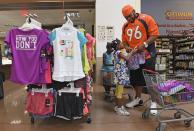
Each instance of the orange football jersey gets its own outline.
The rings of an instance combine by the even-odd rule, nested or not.
[[[122,31],[123,31],[122,36],[122,41],[128,43],[130,48],[134,48],[139,45],[143,44],[143,41],[144,43],[147,39],[147,36],[158,36],[159,33],[157,24],[156,23],[152,17],[148,15],[144,14],[139,14],[139,17],[133,22],[135,23],[128,23],[124,24]],[[137,19],[141,19],[145,21],[148,27],[148,33],[147,35],[146,30],[144,26],[140,20]]]

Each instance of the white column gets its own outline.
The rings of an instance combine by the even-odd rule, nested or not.
[[[103,52],[107,51],[106,50],[106,46],[107,40],[103,41],[99,41],[98,36],[98,26],[113,26],[115,30],[114,37],[114,38],[118,38],[121,39],[122,30],[122,26],[125,22],[125,20],[123,16],[122,15],[122,7],[127,4],[129,4],[133,6],[137,12],[140,12],[140,0],[96,0],[96,43],[97,57],[102,57]]]
[[[113,26],[115,30],[114,37],[114,39],[117,38],[121,40],[122,28],[123,25],[126,21],[123,16],[122,13],[122,7],[127,4],[128,4],[132,5],[137,12],[140,12],[140,1],[142,0],[96,0],[96,24],[95,22],[96,28],[96,52],[97,57],[96,74],[96,81],[98,84],[102,83],[102,76],[100,71],[102,63],[102,56],[104,51],[105,53],[106,49],[107,40],[103,41],[99,41],[98,37],[99,29],[98,31],[98,26]]]

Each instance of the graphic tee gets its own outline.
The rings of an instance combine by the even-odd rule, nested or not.
[[[80,47],[84,47],[82,46],[86,43],[86,39],[83,34],[83,33],[78,32],[78,30],[73,27],[69,26],[71,27],[62,28],[58,28],[54,29],[50,35],[49,34],[49,38],[53,45],[54,57],[54,66],[52,78],[54,80],[62,82],[67,81],[74,81],[82,78],[86,76],[85,75],[83,71],[83,69],[81,57],[81,51]]]
[[[5,41],[11,49],[12,54],[13,54],[12,58],[13,58],[12,62],[11,71],[11,76],[10,80],[17,83],[24,84],[30,84],[45,83],[45,79],[40,78],[42,73],[44,73],[44,69],[41,67],[44,67],[40,55],[41,57],[41,49],[44,48],[49,45],[48,33],[43,30],[35,29],[24,31],[18,28],[13,28],[8,32],[6,36]]]

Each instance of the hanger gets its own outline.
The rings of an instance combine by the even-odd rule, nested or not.
[[[71,82],[69,83],[70,87],[71,88],[67,87],[69,88],[65,87],[63,89],[59,90],[58,91],[60,97],[62,93],[75,93],[77,97],[78,96],[79,96],[81,89],[82,88],[75,88],[74,86],[74,82]]]
[[[34,27],[38,29],[42,29],[42,24],[36,20],[32,18],[31,19],[31,25],[32,23]]]
[[[66,18],[67,20],[65,24],[72,25],[73,27],[73,22],[72,21],[68,15],[66,15]]]
[[[73,23],[69,16],[67,15],[63,18],[66,19],[65,25],[64,23],[61,28],[65,30],[67,29],[71,29],[69,28],[73,27]]]
[[[19,29],[25,30],[24,29],[26,30],[29,29],[33,29],[35,27],[31,24],[31,20],[30,16],[28,16],[25,22]]]
[[[47,89],[45,84],[43,84],[41,89],[37,89],[33,88],[31,92],[32,92],[32,94],[33,96],[35,92],[38,93],[44,93],[47,98],[49,92],[53,92],[53,91],[52,87],[51,89]]]
[[[42,29],[41,26],[42,24],[31,17],[35,17],[33,16],[37,17],[37,15],[35,14],[31,15],[33,14],[28,14],[25,22],[19,29],[26,30],[35,29],[33,28],[38,29]]]

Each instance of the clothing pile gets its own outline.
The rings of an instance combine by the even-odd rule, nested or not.
[[[158,90],[160,91],[163,96],[167,96],[178,93],[179,92],[189,92],[193,90],[192,86],[189,84],[188,83],[176,80],[168,80],[168,81],[161,83],[157,86]]]
[[[167,103],[171,103],[182,102],[191,101],[194,97],[194,90],[193,88],[189,83],[181,81],[175,80],[170,80],[166,81],[162,83],[161,83],[156,86],[161,95],[164,97],[164,102]]]

